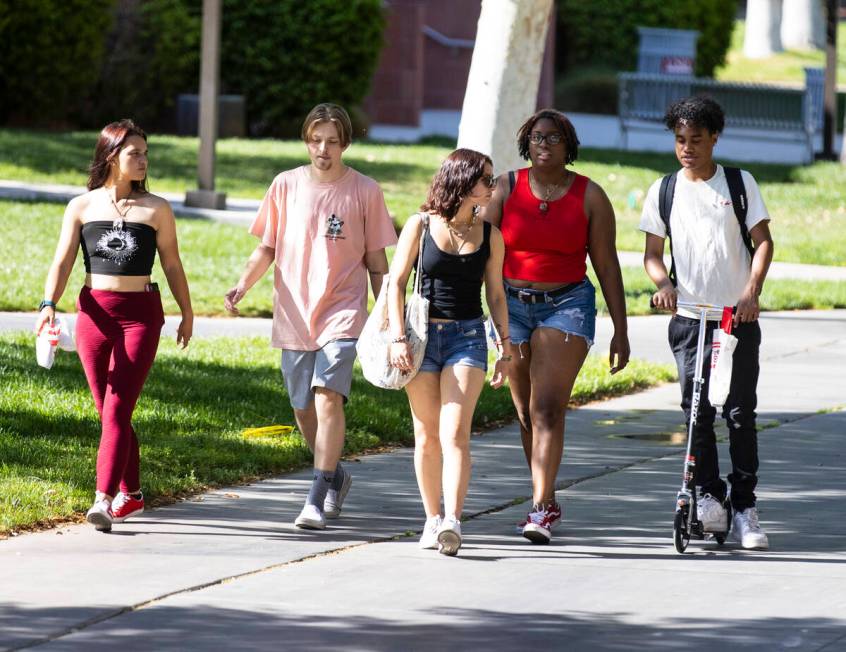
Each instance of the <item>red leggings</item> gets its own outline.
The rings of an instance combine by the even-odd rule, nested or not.
[[[164,317],[159,292],[120,292],[82,288],[77,303],[76,339],[78,352],[101,420],[102,430],[97,461],[97,491],[115,497],[117,490],[133,492],[140,490],[140,464],[138,440],[131,424],[131,417],[156,354]]]

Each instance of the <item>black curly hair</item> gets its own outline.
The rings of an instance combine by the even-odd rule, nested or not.
[[[664,117],[664,122],[669,131],[673,131],[680,126],[693,126],[706,129],[710,134],[718,134],[723,131],[725,123],[725,115],[721,106],[714,100],[706,96],[696,96],[682,99],[670,105]]]
[[[529,146],[531,133],[536,123],[542,119],[548,119],[552,121],[563,136],[566,153],[565,165],[569,165],[577,159],[579,143],[575,129],[570,120],[562,112],[552,109],[541,109],[534,114],[519,128],[517,136],[518,150],[521,157],[528,161],[530,157]]]

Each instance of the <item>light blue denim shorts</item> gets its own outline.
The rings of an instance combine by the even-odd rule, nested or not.
[[[475,319],[461,320],[446,322],[430,322],[428,328],[428,341],[420,372],[440,372],[445,366],[458,365],[475,367],[487,372],[487,361],[488,357],[484,323],[481,317]]]
[[[529,341],[534,330],[540,327],[552,328],[568,335],[574,335],[584,338],[589,348],[594,343],[596,315],[595,288],[586,276],[582,281],[576,284],[563,294],[547,293],[535,290],[516,288],[505,283],[509,320],[509,333],[513,344],[518,346]],[[519,292],[520,296],[514,296],[514,292]]]

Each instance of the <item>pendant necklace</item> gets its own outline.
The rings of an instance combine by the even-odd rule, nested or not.
[[[119,217],[113,221],[113,228],[123,230],[125,219],[133,205],[128,203],[131,196],[132,192],[128,195],[122,201],[126,210],[122,211],[116,201],[112,197],[111,193],[107,190],[106,191],[113,206]]]
[[[549,208],[549,203],[552,196],[565,185],[569,177],[569,171],[567,171],[563,183],[550,186],[543,186],[543,198],[539,204],[539,210],[542,216],[546,216]],[[535,181],[536,185],[539,185],[536,179]]]

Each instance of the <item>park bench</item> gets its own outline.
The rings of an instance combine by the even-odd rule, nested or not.
[[[803,143],[807,150],[807,161],[814,160],[814,136],[821,122],[821,113],[811,90],[763,84],[724,82],[684,75],[670,75],[651,73],[627,72],[618,74],[619,95],[618,110],[624,149],[628,144],[628,131],[640,123],[661,123],[668,105],[677,100],[688,96],[707,95],[720,103],[726,113],[726,127],[759,130],[767,140]]]

